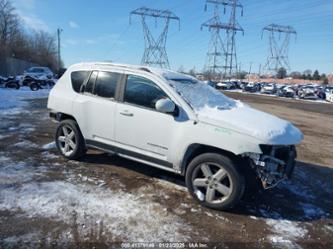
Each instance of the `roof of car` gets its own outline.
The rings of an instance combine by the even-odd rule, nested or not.
[[[90,67],[99,66],[105,66],[118,67],[122,68],[138,70],[143,71],[161,76],[167,79],[184,79],[193,78],[192,76],[176,72],[171,70],[146,66],[140,65],[122,64],[118,63],[106,62],[86,62],[82,63],[79,63],[72,66],[78,66],[82,65]]]

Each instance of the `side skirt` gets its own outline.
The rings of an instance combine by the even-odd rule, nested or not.
[[[85,140],[87,148],[88,147],[98,149],[106,152],[116,154],[122,157],[136,161],[143,163],[172,172],[180,174],[181,173],[177,171],[173,168],[173,164],[169,162],[151,157],[146,155],[124,149],[110,145],[99,142],[92,140]]]

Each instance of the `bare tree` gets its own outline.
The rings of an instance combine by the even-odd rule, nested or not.
[[[9,0],[0,0],[0,45],[2,49],[8,49],[8,45],[9,45],[11,40],[15,37],[19,30],[19,19],[16,13],[15,12],[15,8],[14,8]]]
[[[22,28],[22,22],[11,2],[11,0],[0,0],[0,62],[5,68],[1,71],[6,71],[6,58],[13,57],[32,62],[43,66],[47,66],[53,69],[57,69],[57,56],[56,37],[44,31],[34,31]]]

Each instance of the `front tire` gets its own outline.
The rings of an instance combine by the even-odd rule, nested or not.
[[[31,91],[36,91],[40,89],[39,85],[37,83],[33,82],[32,82],[29,87],[30,87]]]
[[[78,159],[84,155],[86,150],[85,147],[85,142],[78,125],[74,120],[65,120],[60,123],[57,128],[56,133],[55,139],[56,145],[61,154],[66,158],[70,160],[73,160]]]
[[[192,160],[188,166],[186,173],[186,184],[190,193],[193,197],[196,200],[204,206],[215,209],[222,210],[226,210],[230,209],[237,204],[243,195],[245,187],[245,182],[244,177],[237,168],[234,162],[229,158],[220,154],[214,153],[206,153],[198,156]]]

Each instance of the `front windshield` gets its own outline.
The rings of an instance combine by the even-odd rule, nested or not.
[[[207,109],[215,109],[219,110],[230,109],[236,107],[237,102],[226,96],[217,90],[193,78],[184,78],[180,79],[176,78],[177,79],[169,79],[169,84],[176,89],[176,90],[187,103],[193,108],[195,112],[200,113]]]

